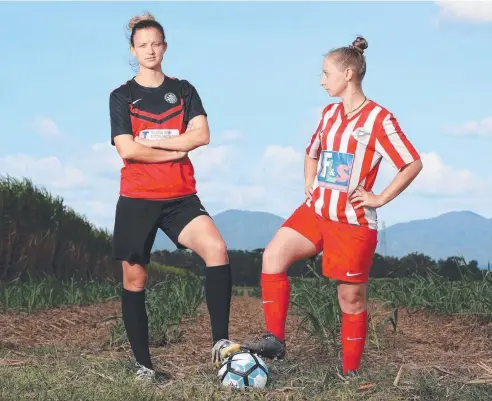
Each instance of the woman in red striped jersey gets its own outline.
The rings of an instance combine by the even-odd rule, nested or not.
[[[306,199],[284,223],[267,247],[263,255],[263,265],[261,283],[267,334],[260,340],[244,344],[244,347],[265,357],[282,360],[286,350],[284,334],[290,293],[290,287],[286,272],[289,266],[296,260],[307,258],[322,252],[322,275],[338,281],[338,298],[342,314],[342,335],[343,374],[354,375],[359,368],[367,334],[367,314],[366,289],[373,257],[377,243],[377,222],[376,209],[388,203],[397,196],[412,182],[422,169],[422,163],[418,153],[406,137],[393,114],[382,106],[366,97],[361,86],[366,70],[364,51],[368,46],[367,41],[358,36],[352,45],[331,50],[324,58],[321,85],[331,97],[339,97],[341,102],[329,104],[324,109],[318,126],[307,146],[305,160],[305,187]],[[399,171],[392,182],[379,194],[373,194],[372,189],[383,157]]]

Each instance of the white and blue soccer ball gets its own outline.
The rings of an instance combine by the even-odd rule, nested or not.
[[[224,386],[242,389],[246,387],[259,388],[263,388],[266,386],[268,378],[268,368],[264,361],[257,355],[245,351],[241,351],[233,354],[224,360],[218,372],[219,379]]]

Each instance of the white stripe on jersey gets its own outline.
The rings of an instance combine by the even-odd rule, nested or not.
[[[354,159],[354,164],[352,170],[352,174],[350,182],[349,191],[348,189],[349,195],[354,191],[359,184],[365,155],[370,134],[362,140],[358,140],[355,154]],[[381,111],[381,107],[375,107],[369,114],[365,123],[364,124],[364,130],[369,133],[372,133],[375,121],[378,115]]]
[[[338,110],[339,105],[335,105],[335,106],[330,108],[325,114],[323,118],[323,122],[321,126],[318,134],[315,138],[309,150],[309,156],[312,158],[316,159],[318,155],[318,151],[320,150],[321,146],[321,140],[328,121],[334,114],[335,111]]]
[[[406,164],[411,163],[414,159],[401,139],[397,132],[397,130],[391,120],[391,114],[388,114],[383,121],[383,127],[389,140],[400,156]],[[389,158],[390,163],[395,164],[391,160]]]
[[[355,126],[360,117],[359,115],[355,119],[348,124],[343,132],[341,137],[340,142],[339,152],[347,153],[348,149],[348,144]],[[338,216],[338,203],[340,192],[338,191],[333,191],[330,198],[329,213],[330,219],[333,221],[339,221]],[[333,147],[333,142],[330,146]]]
[[[336,119],[336,120],[327,133],[325,133],[325,127],[329,119],[325,119],[322,132],[320,144],[322,144],[324,135],[326,135],[327,148],[329,149],[333,146],[334,138],[339,126],[341,125],[341,117],[339,112]],[[321,210],[323,206],[324,202],[325,188],[320,186],[320,194],[318,198],[315,203],[315,210],[322,216],[322,212]],[[318,162],[318,172],[321,167],[320,162],[321,164],[321,158]],[[316,179],[314,188],[318,188],[318,180]],[[336,106],[335,110],[339,109]]]

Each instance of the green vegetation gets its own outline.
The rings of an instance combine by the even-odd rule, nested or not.
[[[0,312],[10,310],[16,310],[30,313],[36,310],[55,307],[63,307],[75,305],[85,305],[119,299],[122,284],[112,280],[104,280],[96,281],[71,278],[70,280],[60,280],[53,276],[35,277],[29,275],[27,280],[16,279],[11,281],[0,281]],[[149,288],[161,288],[163,302],[172,293],[178,300],[182,297],[182,301],[172,301],[174,306],[177,302],[185,303],[191,301],[191,305],[195,305],[194,296],[200,298],[198,287],[201,286],[201,280],[190,272],[184,270],[162,265],[152,262],[149,267]],[[169,289],[169,293],[165,292]]]
[[[378,343],[378,333],[384,324],[391,324],[396,331],[398,320],[398,312],[400,308],[406,308],[410,310],[422,309],[434,313],[442,314],[477,315],[481,316],[483,321],[492,321],[492,278],[491,274],[485,274],[481,280],[475,280],[465,276],[460,280],[451,280],[430,271],[426,276],[415,275],[409,278],[377,279],[371,279],[368,288],[368,298],[380,302],[393,312],[389,316],[380,321],[370,320],[370,335]],[[318,336],[325,345],[334,345],[338,337],[341,324],[341,312],[338,304],[336,282],[320,277],[315,279],[303,279],[295,278],[291,279],[292,285],[291,299],[296,311],[303,317],[302,327],[313,335]]]
[[[92,280],[121,278],[121,269],[119,264],[111,260],[111,237],[108,232],[95,228],[85,217],[81,216],[65,205],[61,198],[53,196],[43,189],[36,188],[29,179],[19,180],[9,177],[0,179],[0,257],[0,281],[27,278],[29,274],[34,277],[53,276],[64,280],[77,279]]]
[[[149,343],[154,346],[162,346],[168,343],[175,342],[179,340],[182,334],[179,324],[183,318],[192,316],[196,314],[198,308],[204,300],[204,293],[202,280],[195,276],[184,277],[176,276],[173,278],[153,285],[147,290],[146,299],[149,323]],[[109,346],[116,346],[128,343],[122,319],[118,317],[117,324],[111,328],[108,340]]]
[[[468,314],[479,315],[492,319],[492,275],[488,271],[480,281],[464,277],[460,280],[450,280],[431,272],[425,276],[416,275],[412,278],[400,279],[381,279],[369,281],[369,293],[371,298],[380,299],[393,308],[405,307],[412,309],[424,309],[433,313],[449,315],[454,314]]]
[[[378,254],[374,255],[370,278],[396,278],[413,277],[414,275],[425,276],[429,274],[436,274],[446,279],[455,280],[460,280],[464,277],[474,280],[481,281],[487,272],[478,268],[477,262],[472,260],[467,263],[460,257],[452,256],[442,260],[435,260],[423,254],[413,253],[400,258],[386,256],[386,258]],[[229,250],[229,258],[233,267],[233,286],[252,288],[259,286],[262,266],[262,259],[263,249],[250,250],[252,251]],[[199,275],[203,275],[205,267],[199,256],[193,252],[178,250],[172,251],[162,250],[153,253],[152,259],[161,264],[173,266],[187,270]],[[322,255],[318,255],[309,259],[300,260],[292,264],[288,271],[289,277],[313,278],[321,274]]]

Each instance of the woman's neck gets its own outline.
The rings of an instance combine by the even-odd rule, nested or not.
[[[135,81],[139,84],[146,87],[159,87],[163,82],[165,78],[164,73],[160,70],[154,70],[140,67],[139,71],[136,77],[135,76]]]
[[[367,98],[360,87],[359,88],[347,89],[347,93],[341,96],[344,109],[346,114],[349,114],[356,109],[359,109]]]

